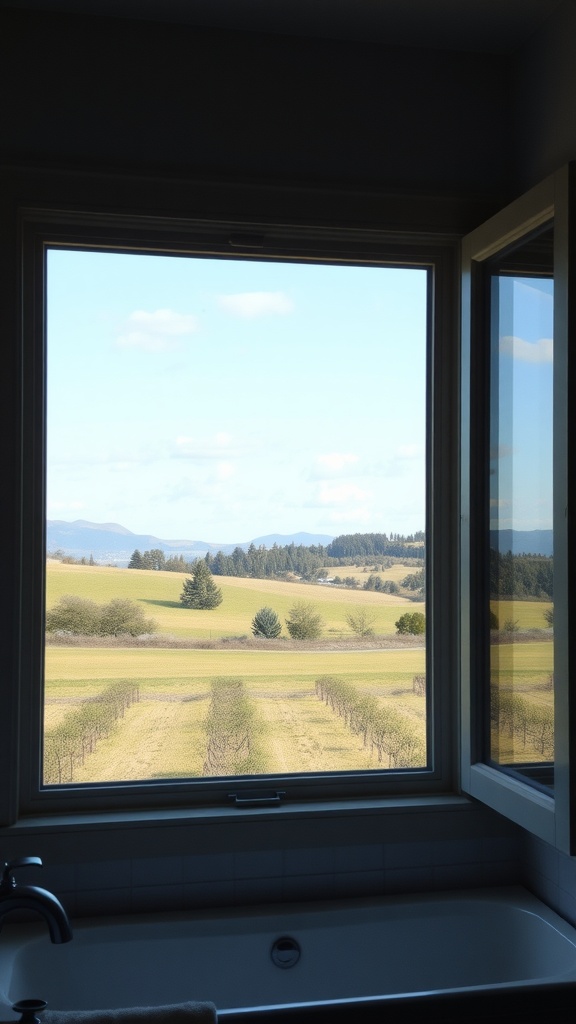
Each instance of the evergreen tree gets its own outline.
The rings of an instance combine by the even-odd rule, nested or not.
[[[128,568],[135,569],[140,569],[144,567],[142,554],[139,549],[135,549],[128,564]]]
[[[211,609],[216,607],[223,601],[222,592],[215,584],[211,573],[205,561],[201,560],[194,564],[191,577],[185,581],[180,599],[181,603],[187,608],[200,609]]]
[[[265,606],[258,611],[252,621],[252,632],[254,636],[259,636],[271,639],[279,636],[282,629],[277,613],[270,608]]]

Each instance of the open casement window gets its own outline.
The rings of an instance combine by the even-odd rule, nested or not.
[[[16,709],[6,728],[5,759],[19,766],[16,782],[8,788],[5,820],[12,821],[20,814],[158,808],[230,807],[230,795],[264,806],[282,801],[364,799],[391,795],[436,794],[453,790],[454,686],[456,671],[454,566],[456,562],[457,363],[453,325],[454,243],[407,240],[373,230],[270,227],[252,223],[164,219],[148,210],[144,188],[139,215],[64,212],[48,204],[22,207],[18,213],[22,250],[20,303],[12,303],[22,350],[12,400],[19,405],[16,422],[25,425],[18,435],[13,492],[22,503],[16,512],[20,530],[15,557],[18,580],[15,604],[19,619],[14,634],[20,638],[13,696]],[[304,267],[355,268],[355,273],[386,274],[388,268],[421,275],[424,296],[422,377],[425,382],[420,411],[426,424],[425,457],[427,481],[425,504],[427,551],[425,661],[422,647],[418,692],[410,674],[409,688],[419,702],[424,741],[417,759],[388,761],[366,770],[357,767],[306,772],[274,766],[270,773],[222,773],[207,777],[177,777],[169,772],[146,777],[97,777],[81,781],[53,773],[47,776],[46,755],[48,746],[43,697],[47,648],[43,642],[46,610],[46,456],[50,454],[50,410],[59,409],[57,394],[58,364],[50,362],[50,345],[57,333],[50,334],[50,274],[75,251],[86,267],[82,277],[102,281],[95,269],[97,260],[130,258],[225,264]],[[355,373],[352,350],[350,368],[342,374],[342,386],[367,387],[378,404],[380,390],[372,368]],[[311,410],[321,421],[323,404],[333,398],[324,381]],[[63,291],[76,298],[72,276],[63,277]],[[310,586],[311,597],[318,599],[323,588]],[[183,579],[175,580],[176,608]],[[69,408],[81,401],[81,385]],[[362,756],[362,734],[354,737]],[[319,699],[313,714],[325,713]],[[192,413],[195,380],[190,392]],[[405,597],[408,612],[415,606]],[[77,443],[72,429],[70,447]]]
[[[574,726],[574,623],[575,549],[569,514],[574,472],[574,335],[572,305],[575,299],[573,166],[558,172],[466,237],[463,242],[462,481],[462,781],[463,789],[565,852],[574,853],[573,804]]]

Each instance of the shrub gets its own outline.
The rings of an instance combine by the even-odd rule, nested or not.
[[[285,621],[290,635],[294,639],[317,639],[321,634],[324,623],[321,617],[316,610],[316,606],[311,602],[302,600],[296,602],[289,611],[289,618]]]
[[[395,624],[398,634],[404,634],[421,635],[425,633],[426,629],[426,622],[425,615],[421,612],[414,612],[410,613],[404,613]]]

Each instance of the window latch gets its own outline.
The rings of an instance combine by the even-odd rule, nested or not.
[[[245,791],[242,793],[232,793],[228,794],[228,798],[238,807],[265,806],[278,806],[286,795],[285,791],[276,791],[267,793],[259,791]]]

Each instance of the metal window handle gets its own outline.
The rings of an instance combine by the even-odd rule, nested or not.
[[[285,791],[275,791],[274,793],[264,794],[247,792],[243,794],[235,793],[228,794],[229,799],[238,807],[257,806],[266,806],[279,805],[286,794]]]

